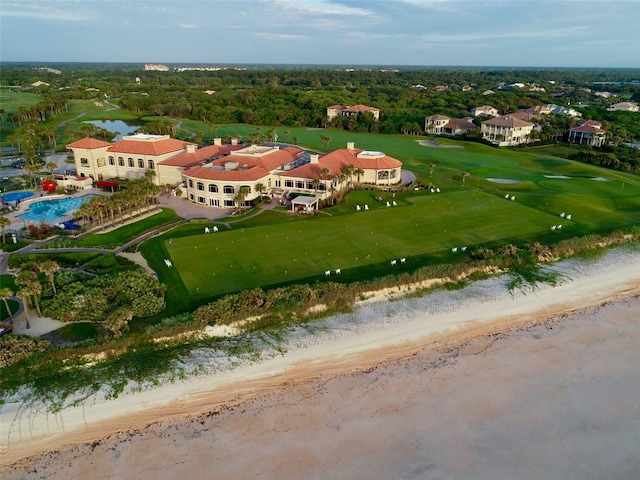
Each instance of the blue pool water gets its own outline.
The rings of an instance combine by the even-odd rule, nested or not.
[[[15,192],[11,192],[0,195],[3,202],[8,203],[14,202],[18,200],[22,200],[29,197],[33,196],[35,192],[27,191],[19,191]]]
[[[46,200],[33,203],[29,207],[29,212],[19,216],[20,219],[29,220],[39,222],[50,223],[54,221],[59,220],[78,209],[84,203],[89,202],[94,195],[88,195],[80,197],[71,197],[54,200]]]

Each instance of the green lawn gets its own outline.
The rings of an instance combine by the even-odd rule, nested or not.
[[[165,240],[164,245],[176,271],[190,295],[201,299],[243,289],[285,282],[323,280],[325,271],[340,268],[345,279],[351,276],[351,272],[374,266],[380,275],[395,271],[389,263],[391,259],[407,258],[406,268],[416,267],[416,261],[423,264],[425,255],[452,255],[450,247],[466,245],[472,247],[506,238],[528,238],[547,235],[550,226],[556,223],[556,217],[488,193],[470,189],[443,195],[434,194],[407,198],[401,206],[388,208],[377,203],[374,208],[349,215],[319,216],[307,220],[247,228],[238,227],[215,234],[200,234],[195,236]],[[159,270],[168,270],[162,264]]]
[[[536,241],[548,243],[568,237],[640,224],[640,177],[526,150],[498,149],[475,143],[457,143],[443,138],[439,143],[462,145],[461,149],[440,149],[420,146],[414,137],[359,134],[291,128],[289,138],[300,135],[300,144],[320,146],[319,133],[334,135],[329,148],[341,148],[348,140],[365,149],[380,150],[398,158],[425,183],[433,183],[441,188],[441,194],[410,191],[396,194],[397,207],[386,208],[386,202],[393,200],[391,193],[380,193],[384,202],[375,202],[375,191],[355,191],[348,195],[344,203],[324,210],[316,217],[308,218],[272,211],[234,223],[231,230],[224,228],[217,234],[203,235],[202,226],[190,227],[189,232],[179,230],[161,240],[161,246],[147,249],[145,254],[162,281],[169,283],[168,298],[175,294],[178,302],[194,305],[226,293],[259,286],[266,287],[297,282],[325,281],[324,271],[341,268],[342,275],[331,280],[360,281],[433,263],[445,263],[467,258],[469,251],[482,245],[497,246],[512,242],[520,245]],[[218,127],[217,135],[252,132],[256,127],[233,125]],[[469,246],[466,256],[451,254],[451,246]],[[392,269],[389,260],[407,257],[407,264]],[[489,178],[519,180],[516,184],[493,183]],[[356,212],[356,204],[369,204],[369,212]],[[559,217],[560,212],[571,213],[574,220],[567,222]],[[550,227],[562,223],[562,232],[551,232]],[[174,268],[166,268],[163,258],[172,259]],[[516,196],[516,201],[504,200],[505,193]],[[463,171],[470,173],[463,185],[461,175]],[[432,176],[428,173],[432,162],[436,165]],[[279,137],[284,140],[284,129],[278,129]]]

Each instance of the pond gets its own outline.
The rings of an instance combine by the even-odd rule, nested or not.
[[[131,123],[131,124],[121,120],[94,120],[92,121],[86,121],[82,123],[91,124],[103,128],[111,132],[119,134],[110,141],[116,141],[122,139],[123,136],[133,134],[137,130],[143,125]]]

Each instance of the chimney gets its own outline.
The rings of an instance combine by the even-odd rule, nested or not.
[[[356,147],[355,146],[354,142],[347,142],[347,148],[348,150],[352,150]]]
[[[238,145],[238,139],[234,137],[234,138],[231,139],[231,145]]]
[[[313,164],[318,164],[319,162],[319,155],[317,154],[310,154],[310,163]]]
[[[187,144],[187,153],[195,153],[196,149],[197,149],[197,145],[195,144]]]
[[[220,146],[221,144],[222,146],[222,139],[220,138],[214,138],[214,145]]]

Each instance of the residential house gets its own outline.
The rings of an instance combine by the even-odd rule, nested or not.
[[[372,113],[375,119],[379,121],[379,116],[380,112],[378,108],[361,105],[349,106],[341,105],[334,105],[327,108],[327,116],[329,121],[338,116],[352,116],[359,117],[362,113],[367,112]]]
[[[602,125],[600,122],[593,120],[588,120],[575,127],[570,128],[568,134],[568,142],[570,143],[594,146],[595,147],[599,147],[605,144],[606,140],[606,131],[602,129]]]
[[[455,119],[441,115],[433,115],[425,118],[425,131],[429,133],[451,135],[463,135],[477,127],[471,120],[471,118]]]
[[[640,110],[638,104],[633,102],[622,102],[611,105],[607,110],[610,111],[626,111],[637,112]]]
[[[520,119],[512,115],[504,115],[499,117],[482,122],[481,129],[483,135],[483,139],[488,140],[499,146],[511,146],[526,142],[534,127],[533,123]]]
[[[482,106],[473,108],[470,112],[472,117],[485,116],[497,117],[499,114],[498,110],[494,107],[487,105]]]

